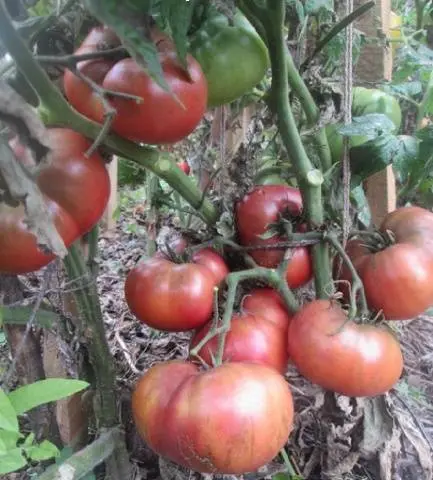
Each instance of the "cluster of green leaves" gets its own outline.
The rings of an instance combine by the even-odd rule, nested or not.
[[[64,398],[81,391],[88,387],[88,383],[78,380],[55,378],[51,378],[20,387],[9,393],[0,388],[0,474],[6,474],[17,471],[27,466],[29,462],[38,462],[58,457],[60,453],[58,449],[54,444],[47,440],[36,442],[34,432],[26,435],[20,431],[19,417],[38,406]]]

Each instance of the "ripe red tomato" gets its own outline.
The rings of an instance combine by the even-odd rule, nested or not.
[[[230,272],[228,267],[222,256],[217,253],[214,249],[207,247],[195,251],[191,257],[191,262],[205,266],[209,270],[211,271],[215,279],[215,285],[220,285],[221,283]],[[169,248],[177,255],[182,255],[188,246],[187,240],[183,237],[178,237],[169,244]],[[170,260],[169,256],[169,252],[165,253],[159,251],[156,255],[160,258],[165,258]]]
[[[187,175],[191,174],[190,173],[190,167],[187,161],[182,161],[178,163],[179,168]]]
[[[227,363],[213,369],[202,371],[194,364],[182,361],[171,361],[151,367],[139,381],[132,396],[132,408],[134,421],[141,436],[150,448],[158,454],[192,470],[203,473],[240,474],[254,471],[273,459],[286,442],[293,428],[293,400],[288,384],[280,374],[266,366],[250,363]]]
[[[48,130],[49,144],[51,148],[51,163],[42,169],[37,179],[38,185],[46,199],[46,205],[64,242],[67,247],[89,230],[98,222],[105,210],[110,194],[110,182],[105,163],[97,152],[88,158],[84,154],[92,144],[84,136],[67,128],[53,128]],[[38,246],[35,236],[29,232],[24,222],[25,215],[22,207],[14,208],[0,203],[0,273],[23,274],[35,271],[45,266],[54,259],[54,255],[44,253]],[[28,150],[14,138],[10,144],[16,155],[23,163],[31,162]]]
[[[286,307],[281,297],[278,292],[271,288],[256,288],[243,297],[242,302],[242,311],[249,314],[261,316],[267,320],[284,329],[287,331],[291,316],[288,312]]]
[[[277,234],[270,238],[260,238],[272,224],[276,224],[282,215],[286,219],[298,221],[302,212],[302,198],[299,190],[292,187],[280,185],[262,185],[254,187],[235,207],[235,217],[240,243],[244,245],[271,245],[285,240],[285,233]],[[312,265],[308,247],[299,247],[291,250],[292,256],[287,269],[287,281],[290,287],[296,288],[308,282],[312,276]],[[265,249],[248,252],[259,265],[271,268],[277,267],[283,260],[285,249]]]
[[[398,381],[403,369],[403,359],[399,343],[388,328],[366,324],[357,324],[352,321],[348,321],[346,312],[336,303],[328,300],[316,300],[306,305],[293,317],[289,327],[288,340],[288,350],[290,358],[303,376],[326,389],[345,395],[358,397],[379,395],[385,393]]]
[[[275,369],[282,374],[286,373],[288,363],[287,342],[287,328],[284,329],[266,318],[258,315],[244,313],[232,316],[230,328],[226,336],[223,358],[223,362],[252,362],[266,365]],[[197,354],[209,365],[212,365],[212,358],[215,358],[218,350],[218,335],[209,340],[205,345]],[[209,331],[212,323],[208,323],[194,335],[191,341],[190,349],[193,349],[204,337]]]
[[[114,132],[130,140],[152,144],[175,143],[190,134],[200,122],[206,110],[207,100],[207,82],[199,64],[191,55],[187,56],[188,73],[185,72],[178,60],[174,48],[168,48],[169,43],[163,41],[163,45],[158,52],[165,79],[172,92],[165,91],[131,58],[124,58],[120,60],[87,60],[76,65],[80,71],[107,90],[135,95],[144,99],[141,103],[113,96],[109,100],[117,112],[111,127]],[[72,106],[84,115],[102,124],[104,109],[101,101],[88,85],[67,69],[64,78],[64,86],[65,94]],[[97,27],[90,32],[75,54],[94,52],[107,46],[118,46],[120,42],[113,32],[108,27]]]
[[[347,251],[363,282],[368,303],[371,308],[377,311],[381,310],[386,320],[402,320],[412,318],[422,313],[433,304],[433,213],[420,207],[404,207],[391,212],[384,220],[380,228],[381,232],[391,232],[395,238],[395,243],[376,252],[370,250],[364,239],[360,240],[356,239],[348,242]],[[341,279],[352,279],[346,267],[342,269]]]
[[[208,269],[202,265],[190,263],[184,264],[177,264],[163,258],[154,257],[141,262],[128,273],[125,284],[125,296],[127,304],[134,315],[142,322],[155,329],[167,331],[185,331],[201,327],[210,319],[212,312],[215,281],[214,277]]]

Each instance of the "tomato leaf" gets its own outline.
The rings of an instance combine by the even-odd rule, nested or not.
[[[14,307],[2,306],[0,309],[0,327],[4,324],[26,325],[33,314],[33,308],[27,307]],[[34,323],[44,328],[52,328],[58,320],[58,315],[47,310],[39,309],[36,313]]]
[[[10,450],[16,448],[17,441],[22,438],[22,434],[20,432],[2,429],[0,429],[0,457],[5,454]]]
[[[19,427],[18,423],[17,414],[13,405],[8,396],[0,386],[0,429],[3,429],[15,432],[19,432]]]
[[[414,137],[406,135],[402,135],[398,137],[402,143],[402,150],[401,155],[398,155],[395,159],[393,163],[393,168],[399,179],[402,183],[406,182],[414,169],[419,161],[419,156],[420,150],[419,148],[420,142]]]
[[[10,473],[14,472],[18,470],[27,465],[27,461],[24,456],[21,448],[15,448],[2,455],[0,453],[0,474],[4,475]]]
[[[24,447],[25,452],[31,460],[36,461],[42,461],[51,459],[59,456],[60,453],[57,447],[52,443],[47,440],[43,440],[40,444],[28,446],[29,447]]]
[[[90,385],[86,382],[74,379],[52,378],[41,380],[18,388],[9,394],[8,398],[17,415],[20,415],[38,406],[67,397],[84,389]]]
[[[113,0],[84,0],[84,6],[96,17],[103,23],[114,30],[132,57],[149,75],[158,85],[166,91],[171,91],[165,79],[156,46],[150,38],[150,16],[154,2],[151,0],[125,0],[121,1]]]
[[[340,127],[336,130],[342,135],[350,137],[353,136],[369,136],[374,138],[380,135],[391,133],[395,128],[394,123],[384,114],[373,113],[357,117],[353,117],[351,123]]]
[[[366,228],[370,227],[372,219],[371,211],[369,205],[368,200],[361,184],[352,190],[350,194],[352,202],[356,209],[357,218]]]
[[[353,189],[370,176],[382,170],[394,162],[403,163],[405,158],[410,156],[407,150],[407,142],[404,136],[398,136],[388,134],[382,135],[359,146],[352,147],[350,151],[350,161],[352,176],[351,184]]]
[[[421,81],[409,81],[396,84],[386,84],[381,86],[382,90],[391,94],[401,95],[409,97],[415,97],[421,94],[423,89]]]

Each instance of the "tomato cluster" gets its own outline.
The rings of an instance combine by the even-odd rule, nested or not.
[[[64,128],[50,128],[48,132],[48,143],[51,150],[49,163],[40,170],[37,179],[37,183],[44,197],[48,213],[52,216],[54,224],[67,247],[89,230],[98,222],[105,210],[110,194],[110,180],[104,161],[98,153],[93,153],[88,159],[85,154],[92,143],[77,132]],[[40,248],[34,235],[29,231],[25,222],[25,212],[22,206],[12,207],[0,202],[0,273],[23,274],[38,270],[53,260],[54,256],[45,252]],[[30,151],[15,138],[9,143],[16,157],[25,164],[31,165]]]

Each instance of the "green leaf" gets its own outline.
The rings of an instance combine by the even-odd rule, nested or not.
[[[59,456],[60,452],[58,448],[52,443],[47,440],[43,440],[40,444],[23,448],[32,461],[42,461],[51,459]]]
[[[10,401],[18,416],[38,406],[67,397],[84,389],[90,385],[86,382],[74,379],[52,378],[41,380],[18,388],[8,395]]]
[[[402,135],[398,137],[401,144],[401,151],[399,155],[395,158],[393,164],[393,168],[399,179],[402,183],[406,182],[411,173],[414,168],[417,168],[415,164],[419,162],[419,147],[420,143],[418,139],[414,137],[406,135]]]
[[[322,10],[324,10],[328,12],[333,12],[334,10],[334,4],[333,0],[306,0],[304,10],[305,8],[305,13],[309,15],[314,15],[318,13]]]
[[[368,200],[363,189],[362,185],[358,185],[357,187],[352,190],[350,194],[352,203],[356,207],[358,220],[367,228],[370,227],[372,219],[371,211],[369,205]]]
[[[33,308],[29,307],[8,307],[4,306],[0,308],[1,315],[0,320],[0,326],[3,324],[7,324],[26,325],[33,314]],[[52,312],[41,309],[36,313],[34,323],[44,328],[52,328],[56,323],[58,319],[58,315]]]
[[[165,79],[157,50],[153,42],[148,38],[149,22],[149,16],[152,12],[153,0],[83,0],[84,6],[96,17],[103,23],[113,29],[122,41],[134,60],[141,66],[158,85],[166,91],[171,91]]]
[[[382,90],[391,94],[403,95],[409,97],[415,97],[422,94],[423,88],[421,81],[409,81],[396,84],[385,84],[381,86]]]
[[[0,456],[6,454],[7,452],[16,448],[17,442],[22,436],[21,432],[0,429]]]
[[[395,161],[397,162],[401,161],[401,157],[407,155],[405,147],[405,142],[395,135],[386,134],[388,135],[382,135],[359,146],[351,148],[350,153],[350,161],[352,176],[352,188],[354,188],[370,176],[382,170]]]
[[[27,462],[22,452],[21,448],[15,448],[15,449],[8,451],[8,453],[4,455],[0,455],[0,474],[6,474],[14,472],[26,466]]]
[[[60,453],[55,459],[55,464],[60,465],[66,461],[74,454],[74,450],[70,447],[64,447],[61,451],[60,449]],[[96,480],[96,478],[95,474],[91,472],[92,473],[87,473],[86,475],[81,477],[81,480]]]
[[[0,428],[2,429],[19,432],[19,427],[18,423],[17,414],[12,403],[6,394],[0,386]]]
[[[352,117],[352,123],[339,127],[337,131],[344,136],[368,136],[372,139],[380,135],[391,133],[395,128],[394,123],[386,115],[374,113],[356,117]]]

